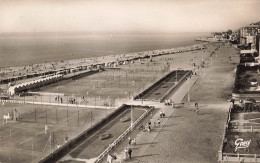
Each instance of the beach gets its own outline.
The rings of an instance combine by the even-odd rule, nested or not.
[[[89,34],[83,33],[73,34],[45,34],[37,33],[35,34],[20,34],[0,35],[0,45],[1,43],[0,52],[1,56],[0,67],[13,67],[52,62],[58,62],[62,60],[69,60],[85,58],[91,58],[110,55],[118,55],[145,51],[174,48],[189,45],[196,43],[195,38],[204,34],[205,33],[169,34],[99,34]]]

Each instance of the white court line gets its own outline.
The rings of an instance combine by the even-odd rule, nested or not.
[[[46,132],[44,131],[40,132],[39,131],[39,135],[37,131],[36,137],[37,136],[40,135]]]
[[[6,135],[8,136],[4,136],[0,139],[10,138],[10,134]],[[18,132],[19,131],[11,133],[11,135],[12,135]]]
[[[31,137],[27,139],[20,143],[18,144],[21,145],[26,142],[30,140],[31,139],[33,138]]]

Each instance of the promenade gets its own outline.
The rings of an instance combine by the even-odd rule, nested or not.
[[[194,162],[202,163],[213,162],[217,162],[217,155],[220,147],[229,105],[228,101],[231,97],[233,83],[235,74],[234,70],[239,59],[237,54],[237,50],[225,44],[213,55],[212,64],[205,68],[205,72],[200,69],[198,79],[193,81],[195,84],[190,88],[190,102],[187,101],[187,85],[185,88],[185,82],[171,98],[176,102],[183,102],[185,103],[183,107],[175,108],[161,104],[155,106],[166,113],[166,118],[160,118],[161,124],[160,126],[154,126],[154,120],[156,123],[159,116],[159,112],[151,116],[152,128],[151,132],[133,132],[130,136],[132,138],[136,138],[137,144],[136,146],[128,145],[128,140],[126,140],[115,149],[112,153],[117,153],[119,158],[116,162],[145,162],[149,163]],[[131,160],[123,160],[124,152],[124,147],[130,147],[133,151]],[[197,101],[199,105],[199,115],[196,114],[194,104]]]

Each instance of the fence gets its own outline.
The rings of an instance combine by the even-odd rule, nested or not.
[[[260,155],[258,154],[242,154],[236,153],[238,154],[230,153],[222,153],[220,150],[219,152],[219,156],[222,156],[219,158],[219,162],[226,162],[224,161],[230,162],[228,161],[233,162],[242,162],[240,161],[247,162],[260,162]]]
[[[174,85],[160,98],[160,102],[161,102],[171,93],[173,89],[177,88],[182,82],[183,84],[184,79],[188,76],[191,75],[192,72],[189,72],[187,73]]]
[[[65,144],[65,140],[66,136],[68,139],[67,141],[71,140],[92,126],[113,111],[113,109],[92,109],[69,107],[62,107],[39,105],[22,105],[12,104],[1,107],[0,115],[6,114],[15,108],[20,115],[17,121],[12,118],[5,122],[1,128],[0,133],[1,137],[0,140],[1,148],[0,146],[1,153],[0,162],[9,162],[9,157],[12,162],[31,162],[35,162],[49,154],[58,148],[58,146],[62,146]],[[21,159],[19,158],[23,158],[23,161],[18,161],[15,159]],[[45,125],[47,125],[49,129],[45,130]],[[22,152],[24,157],[19,157]],[[10,157],[8,153],[6,153],[10,151]]]
[[[222,137],[222,140],[219,153],[218,161],[222,161],[223,155],[222,156],[223,152],[222,154],[223,150],[223,146],[226,141],[226,135],[228,131],[229,123],[231,119],[231,109],[232,109],[231,105],[230,105],[228,113],[228,117],[225,125],[224,133]]]
[[[138,118],[132,125],[133,126],[131,126],[123,133],[111,144],[99,155],[95,161],[95,163],[101,162],[102,159],[112,150],[121,142],[123,138],[131,132],[141,120],[147,116],[149,112],[154,108],[152,106],[151,108]]]

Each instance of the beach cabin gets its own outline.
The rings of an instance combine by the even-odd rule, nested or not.
[[[53,75],[55,76],[50,76],[42,79],[38,79],[33,81],[27,82],[12,86],[9,87],[8,91],[9,95],[13,95],[18,93],[25,92],[32,89],[39,88],[45,85],[49,84],[54,83],[62,79],[63,77],[63,75]]]

